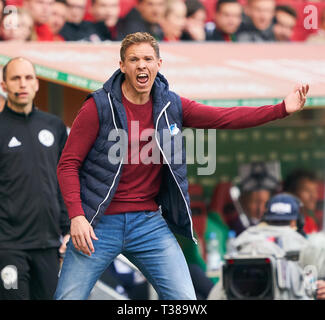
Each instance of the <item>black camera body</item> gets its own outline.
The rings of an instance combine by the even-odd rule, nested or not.
[[[276,286],[277,279],[276,260],[271,256],[248,256],[230,257],[225,257],[225,263],[223,266],[223,287],[228,300],[272,300],[276,299],[277,284]]]
[[[224,292],[228,300],[305,300],[314,299],[314,292],[309,292],[306,287],[303,271],[298,265],[298,256],[297,252],[293,252],[288,255],[282,256],[278,256],[270,254],[265,255],[259,254],[247,254],[225,255],[225,261],[222,271],[222,283]]]

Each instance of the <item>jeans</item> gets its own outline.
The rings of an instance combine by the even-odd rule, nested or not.
[[[87,299],[97,280],[117,255],[121,253],[135,264],[155,289],[160,299],[169,300],[197,300],[187,264],[182,251],[178,243],[161,214],[160,210],[153,212],[146,211],[138,212],[131,212],[114,215],[104,215],[100,220],[94,230],[98,240],[92,240],[95,251],[89,256],[76,250],[70,240],[68,244],[54,299],[80,300]]]

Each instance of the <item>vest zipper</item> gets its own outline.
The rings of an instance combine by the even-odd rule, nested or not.
[[[122,157],[118,170],[115,176],[114,177],[113,182],[106,196],[102,202],[99,205],[95,214],[92,219],[91,218],[90,224],[90,226],[97,215],[98,215],[100,208],[105,202],[108,198],[111,192],[111,191],[115,184],[116,179],[120,172],[123,161],[123,157]],[[117,132],[118,130],[117,126],[116,124],[114,112],[110,96],[109,92],[108,94],[108,98],[112,114],[113,123],[116,130]]]
[[[112,184],[104,200],[100,203],[96,212],[93,218],[91,219],[90,224],[90,226],[97,215],[98,215],[99,211],[100,208],[103,204],[108,198],[110,194],[112,189],[115,184],[116,179],[119,174],[123,160],[124,159],[122,159],[119,166],[118,170],[115,176]]]
[[[192,239],[197,245],[197,239],[194,237],[193,232],[193,224],[189,210],[188,205],[186,201],[185,197],[180,186],[177,181],[175,176],[167,159],[159,143],[157,138],[158,128],[158,123],[163,113],[165,112],[165,115],[167,124],[169,124],[168,118],[167,117],[166,110],[169,106],[171,102],[169,101],[164,107],[160,113],[157,119],[155,127],[155,139],[158,147],[163,156],[163,157],[166,162],[175,181],[178,187],[183,199],[186,206],[187,211],[191,226],[191,231]]]

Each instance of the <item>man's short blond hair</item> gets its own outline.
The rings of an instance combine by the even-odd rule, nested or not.
[[[125,53],[126,51],[131,45],[143,43],[147,43],[151,45],[155,52],[158,59],[160,58],[159,45],[157,41],[153,36],[148,33],[144,32],[135,32],[137,33],[128,34],[123,40],[121,44],[120,53],[121,62],[125,60]]]

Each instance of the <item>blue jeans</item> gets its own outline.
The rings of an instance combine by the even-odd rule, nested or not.
[[[97,280],[118,254],[122,254],[135,264],[155,289],[160,299],[171,300],[195,300],[196,296],[187,264],[182,251],[178,243],[161,214],[160,210],[153,212],[146,211],[126,213],[114,215],[105,215],[101,218],[94,231],[98,239],[93,241],[95,252],[88,256],[76,250],[70,240],[68,244],[54,299],[82,300],[87,299]]]

